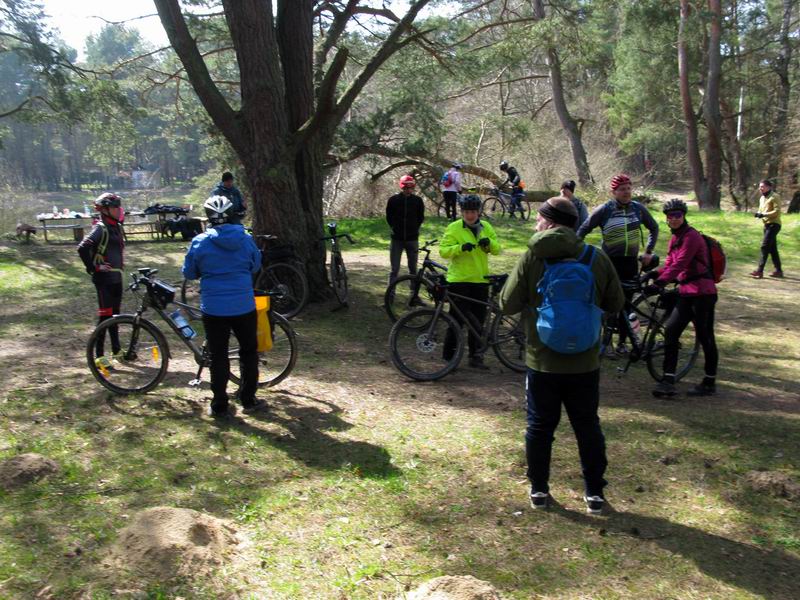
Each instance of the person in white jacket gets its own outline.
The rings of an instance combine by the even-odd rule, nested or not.
[[[456,162],[451,167],[442,177],[440,181],[440,188],[442,192],[445,206],[446,216],[451,221],[455,221],[457,217],[457,213],[456,209],[458,197],[462,190],[462,174],[463,164]]]

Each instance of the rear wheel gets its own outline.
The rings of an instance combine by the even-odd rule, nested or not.
[[[86,353],[89,368],[96,380],[110,391],[119,394],[144,393],[153,389],[162,381],[167,371],[169,360],[169,349],[164,335],[153,323],[142,318],[137,319],[134,315],[120,315],[101,322],[91,335],[87,344]]]
[[[512,315],[505,315],[497,313],[491,325],[490,340],[494,352],[500,361],[507,367],[518,372],[525,372],[527,368],[526,361],[526,338],[520,314]]]
[[[531,210],[531,203],[525,200],[521,200],[522,219],[527,220],[530,218]]]
[[[258,387],[271,387],[283,381],[291,372],[296,364],[297,356],[297,343],[295,333],[288,320],[274,312],[271,317],[273,344],[271,350],[259,353],[258,368],[259,374]],[[230,379],[237,385],[241,383],[239,363],[239,356],[238,341],[232,332],[229,343]]]
[[[505,213],[505,208],[502,202],[499,198],[489,196],[483,203],[481,211],[481,215],[489,219],[501,218]]]
[[[389,338],[389,345],[393,364],[402,374],[419,381],[433,381],[443,377],[454,369],[460,363],[464,350],[463,334],[460,327],[450,315],[439,310],[430,308],[423,308],[409,313],[400,318],[393,326]],[[444,342],[450,335],[456,345],[452,356],[444,357]]]
[[[331,262],[329,267],[331,284],[335,295],[340,304],[344,306],[348,305],[348,299],[349,293],[347,275],[345,265],[342,256],[338,253],[334,253],[331,258]]]
[[[384,297],[384,307],[391,321],[395,322],[402,316],[415,309],[415,305],[420,306],[415,300],[430,304],[434,303],[431,292],[433,288],[433,283],[422,275],[409,275],[399,277],[387,287]]]
[[[254,285],[255,289],[278,293],[272,297],[272,306],[274,311],[286,318],[290,319],[298,314],[305,306],[308,300],[309,293],[307,280],[305,275],[301,269],[289,263],[274,263],[265,267],[259,272]]]
[[[678,358],[674,380],[679,381],[693,368],[700,351],[700,343],[694,325],[691,321],[681,335],[678,344]],[[647,363],[648,371],[655,381],[659,382],[663,380],[664,374],[663,367],[665,343],[665,330],[662,322],[654,324],[645,342],[645,349],[647,356]]]

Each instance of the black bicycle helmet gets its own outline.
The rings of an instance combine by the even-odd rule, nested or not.
[[[499,167],[501,171],[505,171],[508,169],[509,165],[510,164],[506,161],[504,160],[500,163]]]
[[[230,199],[224,196],[212,196],[207,199],[203,206],[210,223],[213,225],[217,225],[231,222],[235,217],[234,206]]]
[[[105,207],[120,207],[122,201],[121,197],[114,193],[107,192],[100,195],[94,201],[94,206],[98,208]]]
[[[665,203],[662,208],[662,212],[666,214],[667,213],[672,212],[679,211],[686,215],[688,211],[688,208],[686,204],[683,200],[676,198],[672,198]]]
[[[480,197],[474,194],[469,194],[462,197],[459,202],[462,211],[465,210],[480,210],[482,205]]]

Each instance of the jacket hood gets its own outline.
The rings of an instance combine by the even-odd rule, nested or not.
[[[578,257],[583,247],[583,242],[578,238],[573,230],[566,227],[558,227],[535,233],[528,242],[528,246],[533,252],[536,257],[545,259],[556,258],[571,258]]]
[[[208,229],[206,233],[214,244],[226,250],[235,250],[241,248],[247,234],[246,234],[242,225],[232,224],[223,224]]]

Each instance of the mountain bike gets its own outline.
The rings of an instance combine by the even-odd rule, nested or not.
[[[464,352],[465,336],[457,320],[444,310],[449,303],[452,309],[465,323],[467,329],[480,339],[479,353],[491,348],[503,365],[516,372],[526,372],[526,339],[520,314],[514,315],[503,315],[496,300],[508,275],[486,275],[490,288],[490,295],[488,303],[451,292],[443,275],[437,275],[434,289],[435,307],[417,309],[401,317],[393,326],[389,336],[389,345],[393,365],[406,376],[419,381],[431,381],[440,379],[455,369],[459,365]],[[472,315],[467,315],[450,301],[455,298],[486,305],[488,309],[484,323],[477,323]],[[453,356],[448,359],[443,356],[444,345],[448,332],[454,337],[456,347]]]
[[[273,292],[274,305],[273,310],[285,318],[290,319],[300,313],[307,303],[309,296],[308,282],[303,267],[290,244],[274,244],[279,238],[273,235],[254,235],[255,241],[262,253],[262,267],[253,279],[255,289],[266,290]],[[181,284],[180,298],[182,303],[196,305],[200,303],[200,280],[184,280]]]
[[[152,390],[164,379],[173,356],[163,331],[153,322],[142,316],[149,309],[153,309],[190,351],[198,368],[195,378],[188,383],[198,387],[203,369],[210,366],[210,357],[206,341],[199,343],[193,338],[187,337],[165,310],[172,303],[197,319],[202,318],[199,309],[174,300],[175,288],[156,278],[157,269],[141,268],[131,275],[133,282],[127,287],[141,301],[135,314],[120,314],[100,323],[88,339],[86,355],[89,368],[96,380],[110,391],[119,394],[143,393]],[[288,321],[277,312],[270,315],[273,339],[272,349],[259,354],[259,387],[271,387],[283,381],[291,372],[297,360],[297,346],[295,333]],[[229,378],[236,384],[240,383],[238,372],[238,340],[231,334],[229,352],[232,368]],[[119,349],[106,354],[106,346],[118,335]]]
[[[481,215],[489,219],[499,218],[508,213],[510,218],[515,218],[515,213],[521,213],[521,220],[528,220],[531,212],[531,203],[524,197],[524,193],[520,199],[520,206],[515,206],[512,194],[504,192],[495,187],[491,190],[489,194],[482,204]]]
[[[434,282],[437,276],[446,273],[447,267],[429,258],[433,247],[439,241],[435,239],[424,242],[426,243],[418,250],[425,255],[421,266],[415,275],[409,274],[398,277],[395,281],[388,285],[384,295],[384,307],[391,321],[395,322],[401,317],[416,306],[421,306],[422,300],[420,296],[421,290],[427,300],[433,301]]]
[[[339,238],[346,238],[350,244],[355,244],[350,235],[346,233],[337,233],[337,222],[329,222],[327,225],[329,235],[321,238],[321,241],[330,241],[330,248],[331,258],[328,266],[330,282],[335,295],[341,306],[348,307],[348,300],[349,292],[347,274],[339,242]]]
[[[628,353],[625,365],[617,368],[620,374],[626,373],[632,364],[641,360],[646,361],[648,372],[656,382],[662,381],[664,376],[663,367],[665,340],[665,323],[677,301],[677,289],[663,291],[655,296],[646,296],[642,291],[641,283],[632,281],[623,283],[623,289],[632,294],[632,300],[626,300],[624,311],[612,319],[607,318],[601,335],[601,356],[606,356],[611,347],[613,336],[619,333],[621,327],[626,333],[632,347]],[[693,323],[689,323],[679,339],[678,362],[675,375],[676,382],[684,377],[694,366],[700,351],[700,344]],[[638,330],[632,325],[632,321],[637,321],[641,324]],[[640,334],[644,327],[644,335]]]

